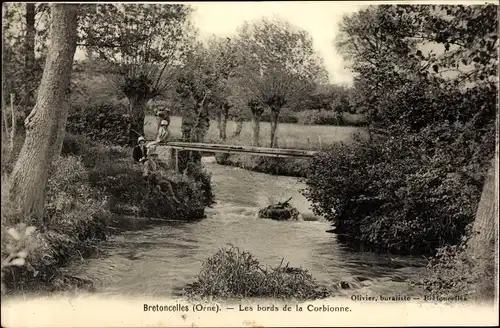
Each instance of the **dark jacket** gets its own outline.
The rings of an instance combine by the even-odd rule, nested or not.
[[[147,157],[147,150],[146,146],[142,146],[138,145],[134,147],[133,152],[133,157],[136,162],[139,162],[141,158],[146,157]]]

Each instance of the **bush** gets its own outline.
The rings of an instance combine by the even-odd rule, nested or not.
[[[281,123],[291,123],[295,124],[298,123],[297,116],[296,118],[296,113],[288,109],[285,108],[281,109],[280,114],[278,118],[278,122]],[[252,116],[249,110],[247,109],[243,109],[238,115],[239,118],[241,118],[245,121],[250,121],[252,120]],[[265,109],[265,110],[261,117],[260,121],[263,122],[270,122],[271,120],[270,110],[269,109]],[[182,116],[182,112],[181,114],[178,116]],[[231,118],[235,120],[235,117]],[[215,119],[215,117],[212,118]]]
[[[250,254],[246,252],[241,252],[238,248],[232,247],[228,249],[221,249],[204,263],[195,283],[186,286],[184,292],[188,297],[203,297],[212,296],[224,298],[269,297],[281,299],[314,300],[329,297],[332,293],[316,282],[314,278],[305,270],[301,268],[294,268],[287,265],[283,266],[283,262],[276,268],[264,267]]]
[[[298,119],[298,123],[305,125],[340,125],[342,121],[342,115],[338,113],[333,111],[319,110],[305,110],[307,111],[302,111],[296,114]]]
[[[360,114],[347,113],[343,113],[342,119],[344,127],[345,126],[356,126],[360,127],[363,126],[367,126],[368,124],[367,118],[364,115]]]
[[[125,114],[126,110],[125,106],[100,104],[86,107],[72,107],[70,111],[66,130],[71,133],[84,135],[91,140],[104,144],[125,145],[129,142],[129,131],[131,120],[129,116]]]
[[[333,223],[342,240],[367,245],[382,250],[406,253],[433,253],[436,249],[449,244],[453,245],[459,242],[466,226],[473,221],[480,196],[485,172],[485,161],[494,148],[494,141],[482,141],[471,147],[469,134],[475,133],[464,125],[444,123],[440,125],[426,128],[418,133],[407,133],[401,130],[400,135],[370,143],[362,142],[347,146],[341,145],[319,154],[312,160],[304,194],[312,202],[315,214],[322,215]]]
[[[215,195],[213,194],[213,190],[211,182],[211,174],[207,171],[203,169],[201,163],[188,162],[186,170],[187,176],[191,178],[198,184],[198,188],[202,191],[203,197],[203,202],[205,206],[210,206],[214,204],[215,200]]]
[[[90,140],[81,135],[76,135],[66,131],[63,141],[61,152],[61,156],[80,156],[84,154],[89,147],[91,147],[91,143]]]
[[[477,261],[471,256],[467,247],[467,243],[471,235],[471,229],[472,225],[469,225],[464,236],[459,244],[438,249],[437,253],[429,262],[422,278],[418,281],[413,281],[412,284],[422,287],[431,296],[445,298],[452,298],[459,296],[472,300],[493,300],[495,296],[494,288],[490,288],[495,285],[495,264],[493,260],[490,265],[484,272],[480,272],[477,268]],[[493,254],[495,249],[491,249]]]
[[[240,154],[233,154],[217,153],[215,157],[218,164],[234,166],[253,171],[276,175],[299,177],[305,177],[307,173],[307,169],[309,164],[309,159],[305,158],[278,158]]]
[[[280,112],[278,119],[279,124],[280,123],[289,123],[294,124],[298,123],[298,120],[296,116],[296,113],[289,110],[290,109],[283,108]],[[261,121],[262,122],[271,122],[271,118],[270,111],[266,110],[262,116]]]
[[[210,181],[210,176],[202,172],[198,174],[199,181],[192,177],[188,177],[161,169],[168,166],[158,159],[161,177],[168,180],[171,184],[178,199],[183,199],[183,204],[176,204],[169,194],[162,192],[151,186],[142,175],[142,167],[134,162],[131,155],[133,151],[129,148],[117,146],[107,146],[91,144],[82,155],[82,161],[89,171],[89,182],[94,192],[103,196],[109,196],[110,209],[113,213],[121,215],[135,215],[151,217],[192,220],[201,218],[204,214],[204,207],[213,201],[213,196]]]
[[[10,174],[14,167],[15,163],[22,148],[24,141],[24,134],[18,132],[14,139],[14,147],[11,151],[9,144],[10,144],[10,136],[5,136],[4,133],[2,139],[1,158],[1,162],[2,174]]]
[[[3,224],[2,220],[2,228],[1,232],[2,242],[1,255],[2,259],[1,270],[1,291],[2,295],[7,294],[7,287],[5,283],[6,274],[8,274],[8,270],[14,267],[22,267],[26,265],[26,259],[31,253],[38,246],[32,236],[36,229],[34,226],[27,226],[24,224],[19,224],[14,227],[6,228]]]
[[[305,125],[326,125],[349,126],[365,126],[367,123],[364,116],[359,114],[345,113],[339,113],[334,111],[324,110],[305,110],[294,114],[297,118],[297,123]]]

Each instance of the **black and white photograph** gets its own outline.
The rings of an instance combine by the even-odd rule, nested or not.
[[[1,256],[2,327],[197,327],[498,325],[498,173],[499,1],[384,2],[372,1],[346,1],[166,2],[4,2],[2,11]]]

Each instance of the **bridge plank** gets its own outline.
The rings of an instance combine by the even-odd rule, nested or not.
[[[200,151],[226,153],[242,153],[252,155],[271,157],[313,157],[317,152],[315,151],[296,149],[269,148],[263,147],[246,146],[236,145],[218,144],[198,143],[176,142],[169,142],[158,146],[182,150]]]

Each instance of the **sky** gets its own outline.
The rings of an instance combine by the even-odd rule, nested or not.
[[[264,17],[281,18],[296,26],[308,31],[313,39],[313,45],[318,54],[323,58],[332,83],[350,85],[352,81],[352,74],[346,68],[341,56],[335,51],[334,42],[337,31],[337,27],[343,15],[357,11],[361,5],[350,2],[336,1],[310,1],[276,2],[194,2],[190,4],[196,9],[193,18],[193,22],[198,29],[201,39],[207,38],[213,34],[225,37],[236,33],[238,27],[242,25],[244,21],[250,21]],[[84,52],[78,48],[76,55],[76,59],[84,57]]]
[[[313,45],[318,54],[323,57],[326,68],[329,73],[331,83],[351,85],[352,81],[352,73],[346,68],[343,59],[335,50],[334,41],[338,30],[337,26],[343,15],[357,11],[361,6],[349,2],[311,1],[296,1],[292,2],[207,2],[191,3],[196,10],[192,20],[199,29],[202,38],[215,34],[221,36],[231,36],[245,20],[249,21],[265,17],[278,17],[286,20],[291,24],[308,31],[313,39]]]

